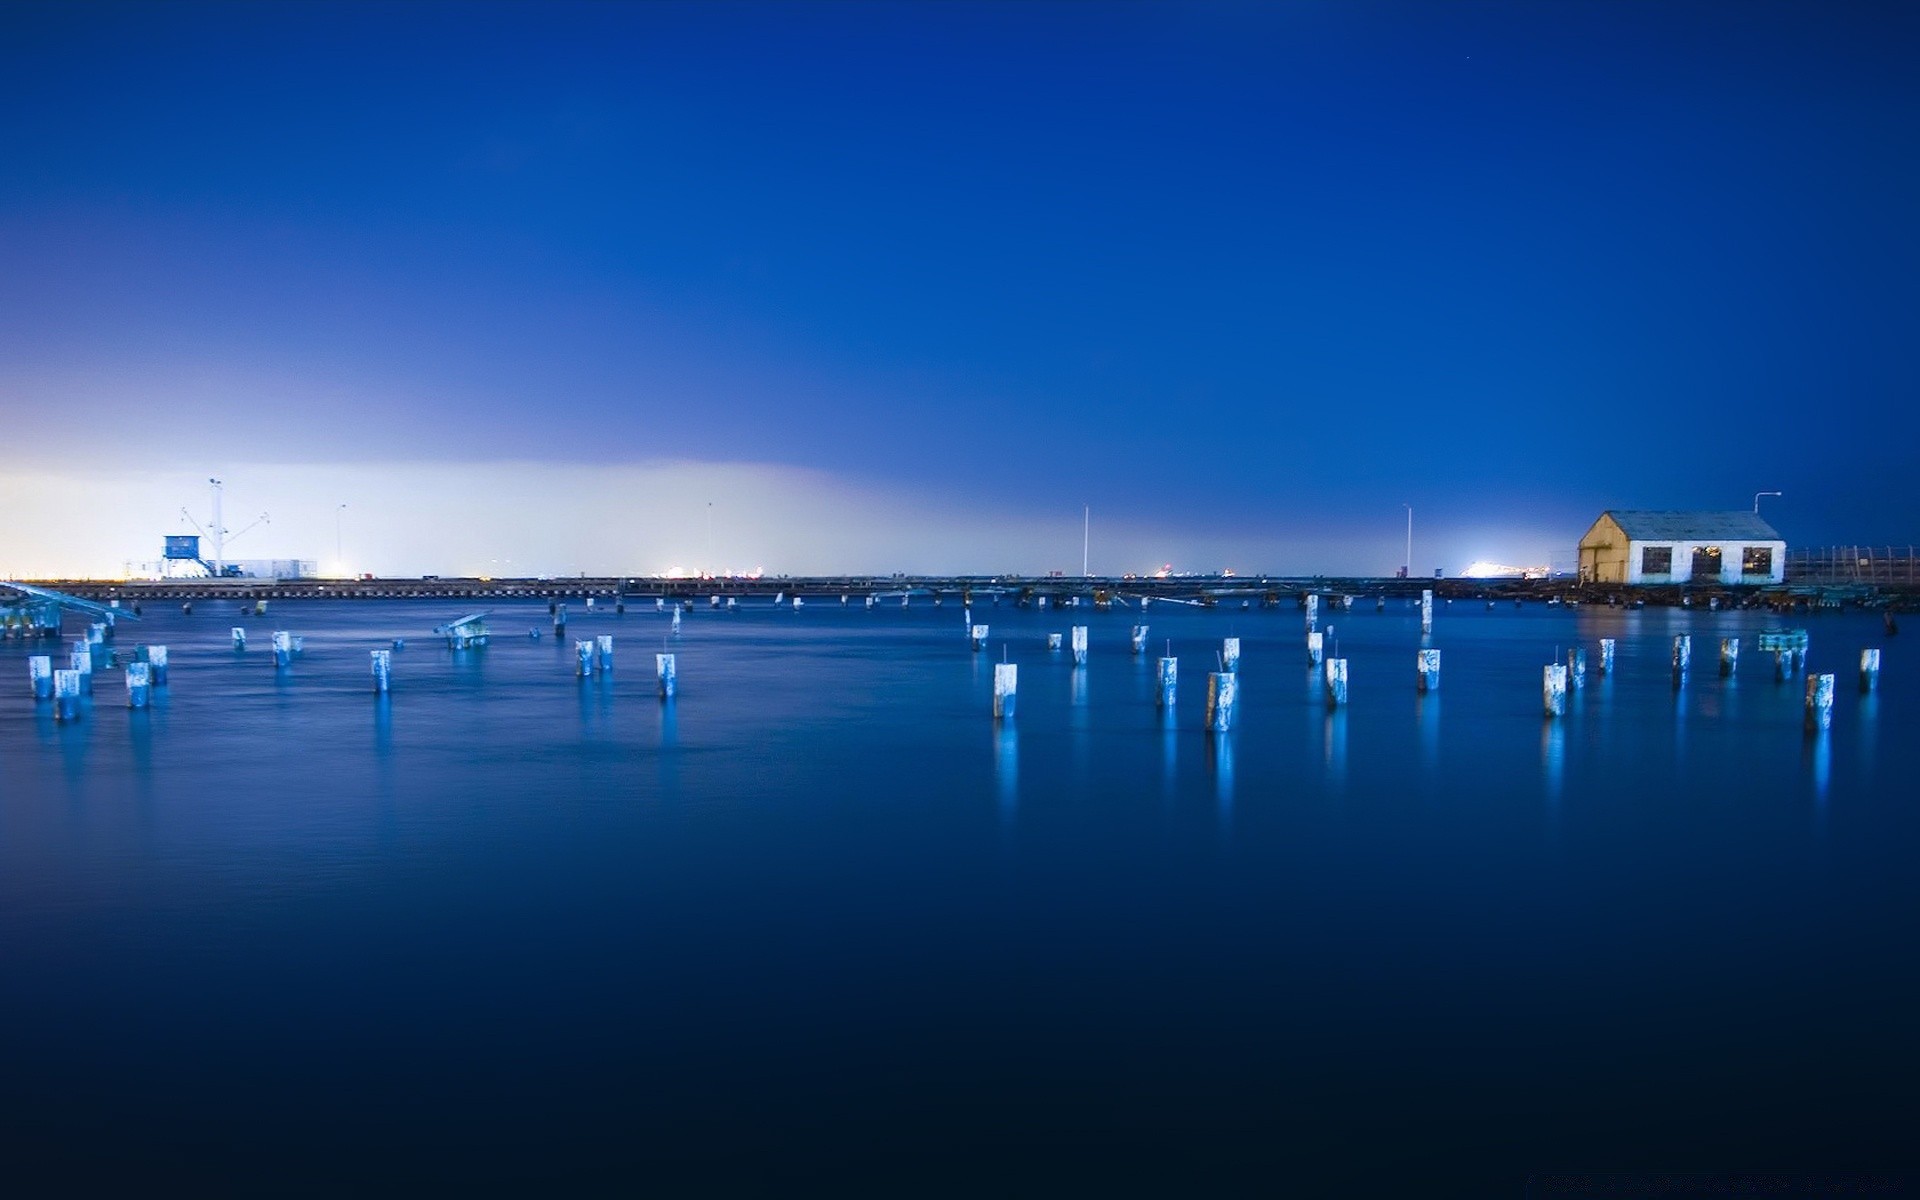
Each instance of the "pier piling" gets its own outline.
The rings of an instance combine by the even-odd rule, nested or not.
[[[146,663],[134,662],[125,669],[124,676],[127,695],[127,707],[131,709],[141,709],[149,706],[151,683],[150,665]]]
[[[1543,674],[1543,704],[1545,716],[1555,718],[1563,716],[1565,712],[1567,687],[1566,668],[1563,664],[1556,663],[1545,666]]]
[[[1088,650],[1088,638],[1089,626],[1072,626],[1071,631],[1071,647],[1074,665],[1078,667],[1086,665]]]
[[[1423,694],[1437,691],[1440,684],[1441,651],[1437,649],[1424,649],[1417,652],[1417,690]]]
[[[1325,661],[1324,676],[1326,702],[1329,709],[1334,709],[1346,705],[1348,697],[1348,660],[1344,658],[1330,658]]]
[[[1607,675],[1613,673],[1616,641],[1611,638],[1604,638],[1599,641],[1600,652],[1599,665],[1599,674]]]
[[[68,669],[54,671],[53,679],[54,716],[57,721],[66,722],[78,720],[81,712],[81,674],[78,670]]]
[[[1324,656],[1324,635],[1317,630],[1306,634],[1306,651],[1307,661],[1310,666],[1317,666],[1321,664]]]
[[[231,631],[232,646],[235,651],[245,651],[247,643],[247,637],[246,630],[242,627],[233,627]]]
[[[583,678],[591,677],[595,672],[595,643],[590,639],[576,641],[575,645],[576,653],[577,676]]]
[[[1046,644],[1049,651],[1054,652],[1061,650],[1063,641],[1063,635],[1058,632],[1046,634]]]
[[[1157,707],[1165,709],[1174,707],[1177,685],[1177,658],[1166,656],[1157,659]]]
[[[1205,719],[1205,728],[1212,733],[1228,733],[1233,724],[1237,707],[1238,685],[1236,672],[1209,672]]]
[[[1808,733],[1816,733],[1828,730],[1831,724],[1831,713],[1835,688],[1835,675],[1828,673],[1807,676],[1805,696],[1805,727]]]
[[[671,653],[656,653],[656,665],[659,693],[662,699],[673,699],[676,689],[676,656]]]
[[[53,694],[53,671],[51,655],[35,655],[28,658],[29,675],[32,694],[36,700],[52,698]]]
[[[152,685],[157,686],[166,686],[168,682],[169,653],[167,645],[149,645],[147,649],[147,662],[150,668]]]
[[[1722,678],[1729,678],[1736,675],[1740,650],[1740,641],[1737,637],[1721,638],[1719,658],[1719,673]]]
[[[1143,625],[1137,625],[1132,627],[1131,641],[1132,653],[1137,656],[1143,655],[1149,626]]]
[[[1859,671],[1859,686],[1862,693],[1871,693],[1875,690],[1880,669],[1881,650],[1877,648],[1866,648],[1861,651]]]
[[[1586,650],[1582,647],[1573,647],[1568,652],[1568,680],[1570,690],[1581,690],[1585,685],[1587,670],[1587,661]]]
[[[392,652],[389,648],[370,651],[373,689],[376,694],[387,694],[390,688]]]
[[[1236,673],[1241,651],[1241,639],[1237,637],[1228,637],[1223,640],[1221,658],[1222,670],[1229,673]]]
[[[1421,634],[1426,635],[1431,634],[1433,621],[1433,593],[1431,589],[1425,589],[1421,592],[1420,603],[1421,625]]]
[[[1687,633],[1673,636],[1671,661],[1673,677],[1676,683],[1683,681],[1690,668],[1691,638]]]
[[[272,635],[272,650],[274,663],[277,669],[287,669],[292,665],[293,651],[293,642],[291,633],[287,631],[275,631]]]
[[[970,626],[970,638],[972,650],[977,653],[984,649],[989,635],[989,626],[984,623]]]
[[[1003,662],[995,665],[994,673],[993,714],[997,721],[1014,717],[1017,695],[1017,665]]]

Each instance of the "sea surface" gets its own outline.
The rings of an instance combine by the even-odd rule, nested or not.
[[[0,1146],[20,1194],[195,1188],[209,1193],[1523,1196],[1529,1177],[1605,1171],[1837,1172],[1911,1167],[1920,1069],[1920,794],[1913,763],[1920,660],[1875,617],[1442,604],[1430,643],[1444,654],[1439,692],[1416,693],[1417,611],[1403,602],[1321,615],[1350,671],[1350,705],[1330,713],[1295,609],[1040,610],[976,604],[988,647],[971,651],[959,602],[775,608],[767,596],[729,613],[698,604],[675,637],[650,600],[588,615],[574,598],[567,640],[554,638],[545,604],[496,607],[487,648],[455,653],[430,634],[461,602],[275,602],[263,619],[221,602],[149,606],[115,644],[166,643],[172,677],[147,711],[128,711],[118,672],[102,674],[83,720],[62,726],[30,695],[23,643],[0,644]],[[1804,734],[1801,679],[1778,684],[1753,635],[1781,624],[1810,630],[1809,670],[1839,676],[1830,732]],[[1242,640],[1238,726],[1224,737],[1202,731],[1206,678],[1227,635]],[[1543,719],[1540,669],[1580,645],[1590,665],[1562,720]],[[574,638],[614,637],[612,673],[577,679]],[[991,718],[993,664],[1019,664],[1016,716]],[[1171,649],[1181,672],[1173,710],[1156,709],[1153,658]],[[390,698],[372,694],[368,652],[399,637]],[[1078,622],[1092,629],[1085,669],[1043,639]],[[277,671],[267,642],[281,628],[304,636],[304,654]],[[1856,688],[1863,646],[1885,647],[1879,692]],[[1693,669],[1677,688],[1668,665],[1674,634],[1693,635]],[[653,654],[677,654],[678,696],[657,696]],[[1718,639],[1745,639],[1738,674],[1718,676]],[[1601,637],[1619,641],[1614,672],[1597,672]]]

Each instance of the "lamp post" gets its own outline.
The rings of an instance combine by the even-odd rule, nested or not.
[[[1410,504],[1404,504],[1407,515],[1406,550],[1406,556],[1403,577],[1411,579],[1411,554],[1413,531],[1413,511]]]
[[[1765,496],[1782,497],[1784,492],[1778,491],[1762,491],[1756,493],[1754,497],[1753,510],[1754,515],[1758,515],[1760,508],[1760,499]]]
[[[336,508],[336,568],[344,570],[344,560],[342,548],[342,514],[347,507],[347,503],[340,503]]]

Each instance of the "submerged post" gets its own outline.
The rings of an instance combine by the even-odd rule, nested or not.
[[[595,669],[595,645],[592,639],[576,641],[577,676],[583,678],[593,676]]]
[[[1807,676],[1805,698],[1805,728],[1810,733],[1824,731],[1830,728],[1835,686],[1835,675],[1828,673]]]
[[[1174,706],[1177,686],[1177,658],[1166,656],[1157,659],[1157,707],[1170,708]]]
[[[1237,672],[1237,666],[1240,658],[1241,646],[1241,640],[1237,637],[1223,638],[1221,657],[1222,670],[1231,673]]]
[[[148,707],[150,697],[151,679],[149,664],[136,662],[126,668],[124,674],[127,693],[127,706],[131,709],[139,709]]]
[[[1740,650],[1740,641],[1737,637],[1721,638],[1719,660],[1719,673],[1722,678],[1732,677],[1736,674]]]
[[[47,655],[35,655],[29,657],[28,662],[30,682],[33,696],[36,700],[51,698],[54,694],[52,658]]]
[[[1862,693],[1870,693],[1875,690],[1880,669],[1881,650],[1877,648],[1866,648],[1860,652],[1859,685]]]
[[[1015,712],[1017,693],[1017,664],[1003,663],[995,664],[994,675],[993,714],[996,720],[1011,718]]]
[[[984,624],[970,626],[970,638],[973,651],[977,653],[983,649],[988,638],[989,626]]]
[[[232,643],[234,651],[245,651],[247,643],[247,637],[246,630],[242,627],[233,627],[231,631]]]
[[[1210,672],[1208,676],[1208,686],[1205,719],[1205,728],[1213,733],[1225,733],[1231,729],[1237,707],[1237,674],[1232,672]]]
[[[1137,625],[1132,628],[1131,642],[1133,654],[1137,656],[1143,654],[1149,626],[1143,625]]]
[[[371,673],[373,684],[373,689],[376,694],[387,694],[390,689],[392,651],[388,649],[371,650]]]
[[[596,638],[598,659],[598,669],[604,672],[611,672],[613,668],[613,635],[600,635]]]
[[[1567,685],[1566,668],[1563,664],[1556,663],[1545,666],[1543,674],[1543,708],[1546,716],[1552,718],[1563,716],[1565,711]]]
[[[1332,658],[1326,660],[1324,672],[1327,705],[1330,709],[1342,707],[1347,703],[1348,693],[1348,661],[1344,658]]]
[[[54,715],[56,720],[64,722],[78,720],[80,715],[81,674],[77,669],[56,670],[53,674]]]
[[[1317,630],[1306,634],[1306,645],[1307,661],[1310,666],[1316,666],[1321,664],[1324,652],[1324,635]]]
[[[75,644],[70,653],[70,667],[79,676],[79,683],[82,693],[90,695],[92,691],[92,683],[93,663],[91,645],[84,641]]]
[[[1690,665],[1691,638],[1689,634],[1674,635],[1672,646],[1672,672],[1676,681],[1683,679],[1688,672]]]
[[[1616,640],[1608,637],[1600,640],[1599,674],[1611,674],[1613,670]]]
[[[1421,631],[1423,635],[1430,634],[1432,630],[1433,616],[1433,593],[1431,589],[1424,589],[1421,594],[1420,602],[1421,624]]]
[[[1084,666],[1087,660],[1088,646],[1088,626],[1072,626],[1071,631],[1071,644],[1072,654],[1075,666]]]
[[[1579,690],[1584,687],[1587,670],[1586,650],[1582,647],[1575,647],[1568,651],[1568,666],[1569,686],[1571,690]]]
[[[671,653],[656,653],[656,665],[659,691],[662,699],[671,699],[676,694],[676,666],[675,655]]]
[[[1062,648],[1063,634],[1057,633],[1050,633],[1046,635],[1046,642],[1048,650],[1053,652],[1057,652]]]
[[[1423,694],[1438,690],[1440,683],[1441,651],[1437,649],[1424,649],[1417,652],[1417,671],[1418,691]]]
[[[272,651],[276,669],[284,669],[290,667],[293,655],[292,635],[287,631],[275,631],[272,636]]]

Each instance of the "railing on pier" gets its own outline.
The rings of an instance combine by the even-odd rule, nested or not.
[[[1913,546],[1838,546],[1793,550],[1789,552],[1786,565],[1786,580],[1790,583],[1920,584],[1920,555]]]

